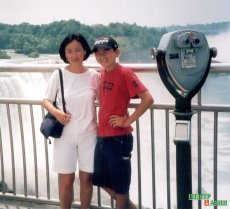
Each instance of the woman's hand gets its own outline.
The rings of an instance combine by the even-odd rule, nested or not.
[[[48,111],[53,115],[54,115],[59,122],[64,125],[70,122],[71,118],[71,113],[67,111],[67,112],[66,114],[63,110],[56,108],[57,107],[53,106],[52,101],[48,100],[49,99],[44,99],[42,102],[42,104],[46,109]]]
[[[71,116],[70,112],[67,111],[67,113],[64,113],[64,111],[59,109],[56,109],[54,115],[57,119],[58,121],[64,125],[65,125],[70,122],[71,118]]]

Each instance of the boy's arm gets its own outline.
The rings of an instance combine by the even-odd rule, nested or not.
[[[153,98],[149,92],[150,91],[144,91],[139,94],[138,93],[138,97],[142,100],[141,101],[133,113],[128,117],[121,117],[116,115],[112,115],[110,118],[109,122],[111,126],[116,127],[124,127],[122,128],[128,127],[142,115],[153,103],[154,102]]]

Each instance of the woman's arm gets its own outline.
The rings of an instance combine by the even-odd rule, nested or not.
[[[46,110],[56,117],[59,122],[63,124],[65,124],[69,122],[70,122],[71,116],[71,115],[68,111],[66,114],[63,110],[56,108],[50,100],[46,99],[45,98],[42,102],[42,104]]]

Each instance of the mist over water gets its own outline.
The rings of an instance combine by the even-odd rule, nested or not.
[[[206,37],[208,41],[209,45],[209,47],[216,47],[217,49],[217,56],[214,60],[222,62],[230,63],[230,28],[229,30],[225,32],[218,35],[212,36],[208,36]]]

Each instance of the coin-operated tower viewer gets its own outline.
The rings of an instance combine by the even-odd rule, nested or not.
[[[173,112],[176,118],[175,125],[175,135],[174,142],[176,146],[176,166],[177,178],[177,209],[192,209],[192,201],[188,199],[192,191],[191,164],[191,124],[190,124],[193,113],[191,106],[191,100],[199,91],[207,78],[209,71],[212,57],[216,57],[217,51],[215,48],[209,48],[207,40],[203,33],[189,30],[179,31],[167,33],[162,36],[159,44],[158,49],[153,49],[153,57],[155,57],[157,61],[157,65],[161,79],[168,90],[175,98],[175,108]]]

